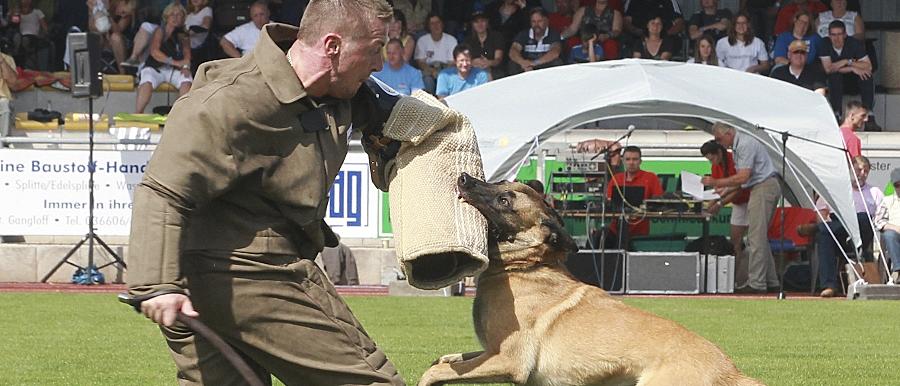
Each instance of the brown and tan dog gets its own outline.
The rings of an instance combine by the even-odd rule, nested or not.
[[[673,322],[629,306],[611,297],[602,289],[584,284],[570,274],[563,263],[568,253],[577,249],[575,242],[565,231],[560,216],[543,201],[541,195],[524,184],[507,182],[488,184],[463,173],[458,183],[460,197],[475,207],[489,220],[491,245],[489,268],[480,275],[473,309],[474,327],[484,352],[445,355],[423,374],[418,386],[453,383],[476,383],[497,382],[536,385],[691,385],[763,385],[741,374],[728,357],[714,344]]]

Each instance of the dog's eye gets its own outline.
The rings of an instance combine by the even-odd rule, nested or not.
[[[509,206],[509,201],[506,197],[500,196],[502,197],[498,197],[498,203],[503,206]]]

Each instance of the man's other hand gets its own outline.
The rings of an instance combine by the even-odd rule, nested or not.
[[[156,323],[168,327],[174,324],[178,312],[181,312],[190,317],[196,317],[199,315],[193,308],[192,303],[187,295],[171,293],[154,297],[146,300],[141,303],[141,310],[144,315]]]

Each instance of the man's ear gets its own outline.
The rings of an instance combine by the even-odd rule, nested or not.
[[[324,36],[324,41],[325,55],[330,58],[337,56],[340,52],[342,44],[342,38],[339,34],[331,33]]]
[[[540,224],[549,230],[545,240],[546,243],[561,251],[576,252],[578,251],[578,247],[576,243],[564,228],[563,226],[556,222],[551,220],[545,220]]]

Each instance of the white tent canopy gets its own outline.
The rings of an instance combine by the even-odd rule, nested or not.
[[[514,178],[520,165],[545,141],[559,133],[594,121],[628,117],[653,116],[699,118],[709,122],[723,121],[764,142],[777,168],[781,170],[781,135],[767,131],[762,128],[786,132],[795,136],[842,148],[843,142],[827,100],[820,95],[778,80],[719,67],[670,62],[629,59],[624,60],[565,66],[530,72],[502,79],[450,96],[446,100],[451,107],[467,114],[476,129],[486,174],[491,182]],[[802,205],[811,206],[803,186],[810,186],[822,195],[834,210],[859,248],[861,244],[850,187],[851,174],[843,151],[791,137],[787,143],[787,183]]]

